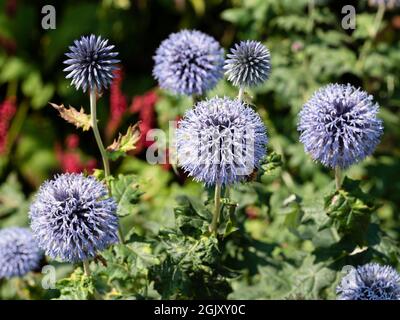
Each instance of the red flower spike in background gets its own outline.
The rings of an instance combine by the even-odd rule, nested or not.
[[[154,108],[157,101],[158,97],[155,91],[150,91],[140,96],[135,96],[132,101],[129,111],[132,113],[139,113],[139,118],[140,122],[139,127],[141,134],[140,140],[138,141],[135,153],[139,153],[149,146],[153,144],[153,141],[146,141],[146,136],[149,130],[153,129],[155,124],[155,110]]]
[[[68,149],[75,149],[79,147],[80,140],[78,135],[76,134],[71,134],[67,136],[66,141],[66,145]]]
[[[71,134],[66,137],[65,143],[67,149],[63,150],[61,145],[58,142],[55,147],[56,156],[60,164],[61,170],[65,173],[80,173],[86,171],[91,174],[96,167],[97,164],[95,159],[90,159],[85,162],[82,161],[81,156],[78,149],[80,141],[79,140],[79,136],[75,134]]]
[[[10,124],[11,121],[16,112],[15,98],[13,97],[14,98],[9,98],[3,101],[0,105],[0,154],[2,154],[6,151],[7,145],[7,140],[8,132]]]
[[[124,76],[121,66],[120,69],[114,70],[113,75],[114,73],[114,78],[111,84],[110,89],[110,119],[107,125],[106,132],[107,139],[110,140],[112,139],[116,131],[121,124],[122,118],[127,109],[127,100],[121,89]]]

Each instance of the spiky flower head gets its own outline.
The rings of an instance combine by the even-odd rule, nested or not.
[[[251,87],[260,85],[269,78],[271,67],[271,59],[269,50],[264,45],[257,41],[248,40],[246,41],[242,41],[233,48],[231,49],[231,53],[227,55],[228,59],[226,60],[224,65],[225,73],[228,78],[235,86],[242,87]]]
[[[59,257],[62,261],[75,262],[81,261],[95,256],[97,251],[101,251],[113,243],[117,242],[118,219],[116,213],[117,205],[113,198],[107,197],[107,188],[92,176],[86,177],[82,174],[63,174],[56,176],[54,180],[47,181],[41,186],[35,200],[31,206],[29,214],[31,221],[31,227],[40,247],[45,251],[47,255],[55,259]]]
[[[400,300],[400,275],[395,269],[389,266],[384,266],[374,263],[370,263],[350,270],[347,275],[343,277],[337,289],[338,297],[341,300]]]
[[[89,36],[82,36],[79,40],[75,40],[73,45],[69,47],[70,51],[66,55],[69,59],[65,60],[64,64],[70,65],[63,70],[68,72],[67,79],[72,78],[71,85],[75,86],[78,91],[81,87],[84,93],[88,88],[91,90],[95,89],[100,92],[104,89],[108,88],[113,78],[113,71],[119,68],[115,65],[120,61],[114,58],[119,54],[117,52],[113,52],[114,45],[108,45],[108,40],[92,34]]]
[[[176,135],[177,156],[179,165],[191,176],[198,181],[203,181],[206,185],[225,184],[231,184],[240,181],[253,172],[265,154],[267,141],[266,129],[259,115],[241,101],[216,97],[211,99],[198,102],[193,109],[186,112],[183,118],[178,124]]]
[[[383,130],[382,121],[376,117],[379,110],[378,104],[373,102],[373,97],[367,93],[350,85],[331,84],[318,90],[304,106],[299,115],[298,130],[300,133],[300,140],[304,145],[305,151],[310,154],[313,159],[320,162],[327,167],[333,168],[338,167],[343,169],[348,167],[353,164],[362,160],[373,152],[380,140]]]
[[[224,52],[219,43],[212,37],[206,34],[196,30],[184,30],[177,33],[173,33],[165,40],[161,44],[153,58],[155,62],[153,70],[153,75],[158,82],[161,88],[169,90],[176,94],[189,95],[201,95],[214,87],[223,75],[223,70]]]
[[[23,276],[29,272],[38,268],[43,255],[36,242],[31,231],[26,228],[14,227],[11,227],[0,230],[0,278],[10,278],[16,276]]]

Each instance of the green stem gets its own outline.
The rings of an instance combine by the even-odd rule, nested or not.
[[[308,17],[307,34],[309,36],[311,34],[314,28],[314,21],[313,16],[315,9],[315,0],[310,0],[308,3]]]
[[[90,265],[89,267],[89,262],[88,260],[84,260],[83,263],[84,272],[87,277],[90,277],[91,276]]]
[[[193,94],[192,97],[192,101],[193,105],[197,104],[200,100],[201,102],[201,96],[196,94]]]
[[[84,272],[87,277],[91,277],[91,273],[89,261],[88,260],[84,260],[83,263]],[[102,296],[100,294],[97,290],[98,289],[94,288],[94,292],[93,294],[95,299],[98,300],[103,300]]]
[[[96,97],[96,90],[94,89],[90,91],[90,97],[91,119],[91,124],[96,141],[97,144],[100,151],[103,163],[105,175],[106,180],[110,175],[110,172],[109,163],[103,143],[100,135],[97,123]]]
[[[118,236],[121,243],[124,244],[125,240],[124,242],[124,236],[123,236],[124,234],[122,230],[121,224],[119,222],[118,229]]]
[[[96,96],[96,90],[92,89],[90,92],[90,98],[91,120],[91,124],[95,139],[102,157],[103,164],[105,176],[108,185],[109,182],[108,179],[110,176],[110,169],[109,162],[99,131],[97,123],[97,119]],[[124,239],[121,227],[119,224],[118,230],[118,234],[120,242],[124,244]],[[109,187],[109,193],[111,197],[111,190]]]
[[[339,166],[335,167],[335,180],[336,188],[338,191],[341,187],[342,183],[342,170]]]
[[[7,90],[6,94],[7,98],[16,97],[17,93],[18,86],[18,82],[15,80],[13,80],[8,83]]]
[[[374,25],[372,33],[372,39],[375,39],[379,31],[381,24],[383,20],[384,15],[386,8],[384,3],[381,3],[378,8],[378,10],[375,17]]]
[[[25,99],[19,106],[17,109],[17,111],[16,115],[15,115],[10,128],[8,132],[8,139],[6,148],[5,155],[8,155],[23,126],[23,124],[26,118],[30,106],[29,101]]]
[[[239,101],[242,101],[244,96],[244,88],[242,85],[239,89],[238,98]]]
[[[217,183],[215,187],[215,194],[214,198],[215,206],[215,210],[213,216],[212,223],[210,227],[210,230],[211,232],[216,234],[217,233],[218,223],[220,215],[221,203],[221,184]]]
[[[379,31],[384,16],[385,10],[386,9],[384,4],[380,4],[378,8],[377,13],[376,13],[370,39],[364,43],[360,51],[360,55],[357,63],[355,67],[362,71],[363,65],[364,67],[365,60],[369,51],[371,50],[373,41],[374,41]]]

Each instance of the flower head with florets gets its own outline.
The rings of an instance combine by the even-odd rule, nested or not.
[[[266,129],[259,115],[242,101],[217,97],[197,103],[194,108],[186,112],[183,118],[179,123],[176,134],[177,155],[179,165],[191,176],[207,185],[214,185],[219,184],[224,185],[236,183],[246,178],[259,164],[266,152],[267,138]]]
[[[169,90],[176,94],[191,95],[202,95],[207,91],[212,89],[223,76],[223,70],[222,70],[224,58],[223,56],[224,52],[219,43],[213,37],[196,30],[184,30],[177,33],[173,33],[165,40],[161,44],[154,57],[155,65],[153,71],[153,75],[158,82],[161,88]]]
[[[344,169],[372,154],[380,140],[383,130],[382,122],[377,116],[379,108],[378,104],[373,102],[373,97],[367,93],[350,85],[331,84],[318,90],[304,106],[299,115],[298,130],[300,133],[300,140],[304,145],[305,151],[310,154],[313,159],[320,162],[327,167],[334,168],[338,167]]]
[[[268,79],[271,69],[271,63],[270,52],[264,45],[257,41],[247,40],[235,45],[235,47],[231,49],[231,53],[227,55],[228,58],[225,62],[224,69],[228,79],[230,81],[236,86],[241,87],[253,87],[261,84]]]
[[[113,198],[107,197],[107,187],[93,177],[86,177],[82,174],[62,174],[49,181],[45,182],[40,188],[35,200],[31,205],[29,214],[31,221],[31,227],[40,247],[44,250],[46,254],[55,259],[59,257],[62,261],[75,262],[82,261],[95,256],[97,251],[102,251],[110,245],[117,242],[118,218],[116,214],[117,205]]]
[[[341,300],[400,300],[400,275],[395,269],[389,266],[384,266],[374,263],[370,263],[350,270],[347,275],[343,277],[337,289],[338,297]]]
[[[29,272],[38,268],[43,255],[36,242],[31,231],[26,228],[14,227],[11,227],[0,230],[0,278],[10,278],[16,276],[23,276]]]
[[[72,79],[71,84],[75,86],[78,91],[81,87],[84,93],[88,89],[92,90],[95,89],[100,92],[104,89],[107,89],[111,83],[114,76],[113,71],[119,68],[115,65],[120,61],[114,58],[119,54],[117,52],[113,52],[114,45],[109,45],[108,40],[100,38],[100,36],[91,35],[86,37],[84,36],[77,40],[75,40],[73,45],[69,47],[70,51],[65,55],[69,58],[63,62],[69,66],[64,69],[64,71],[68,72],[67,79]]]

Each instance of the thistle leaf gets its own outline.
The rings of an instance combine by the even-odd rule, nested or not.
[[[91,116],[85,113],[83,108],[81,107],[80,111],[71,106],[65,108],[63,104],[59,105],[52,103],[49,104],[56,109],[60,114],[60,116],[68,122],[75,125],[78,128],[82,128],[83,131],[88,131],[91,127]]]
[[[139,186],[137,182],[137,178],[133,175],[119,175],[117,178],[111,181],[111,188],[112,194],[114,198],[118,205],[117,213],[119,217],[123,217],[128,215],[132,213],[136,204],[137,204],[142,193],[139,189]]]
[[[136,144],[140,137],[140,131],[137,122],[136,124],[129,126],[125,134],[119,134],[118,138],[114,140],[114,142],[109,146],[107,148],[108,155],[110,159],[114,161],[120,157],[125,156],[127,152],[134,150],[136,148]]]

